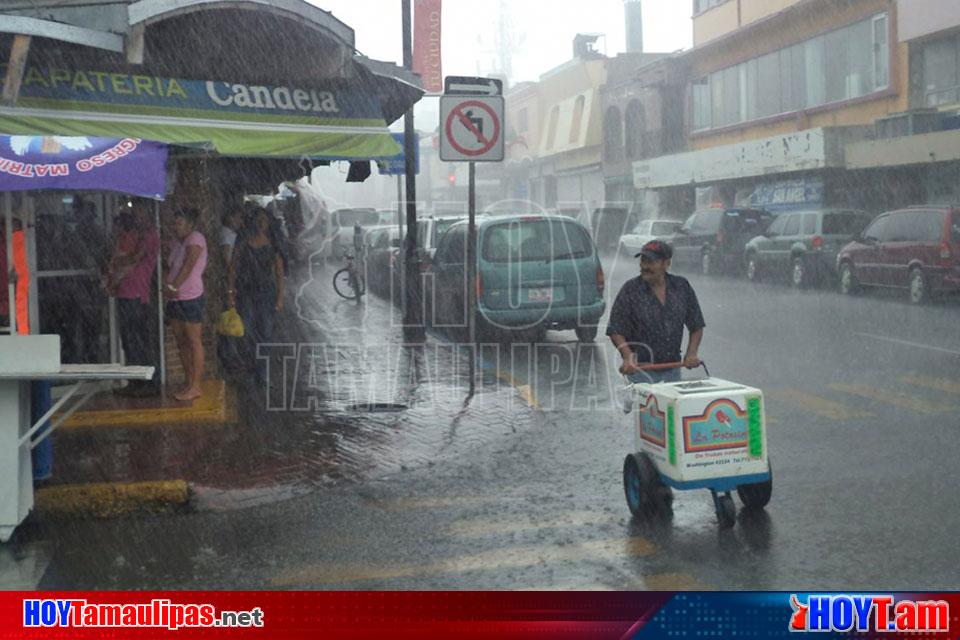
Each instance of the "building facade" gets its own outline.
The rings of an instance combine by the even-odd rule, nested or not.
[[[669,214],[662,210],[660,194],[652,190],[635,188],[633,180],[633,163],[686,150],[686,140],[683,113],[686,72],[683,58],[661,54],[628,54],[620,54],[609,62],[606,82],[601,91],[601,105],[604,115],[602,162],[605,187],[605,208],[621,207],[630,211],[633,218],[661,217]]]
[[[773,210],[834,205],[877,209],[897,200],[912,201],[918,196],[905,185],[893,182],[879,189],[847,171],[846,146],[875,138],[876,121],[907,111],[910,105],[910,47],[898,39],[898,6],[894,0],[698,0],[694,1],[694,48],[683,55],[691,73],[684,99],[689,151],[634,164],[634,186],[661,189],[685,185],[696,189],[698,205],[748,204]]]

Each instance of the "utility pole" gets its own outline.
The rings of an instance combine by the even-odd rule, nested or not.
[[[423,307],[423,296],[417,247],[416,183],[414,137],[414,110],[412,105],[404,115],[404,141],[406,201],[406,236],[404,244],[405,306],[404,320],[405,330],[405,338],[414,341],[422,341],[425,337],[422,313]],[[411,0],[402,0],[402,19],[403,67],[409,71],[413,70],[412,36],[412,17]]]

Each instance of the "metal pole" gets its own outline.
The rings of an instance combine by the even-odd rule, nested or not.
[[[404,284],[406,279],[405,264],[406,266],[405,252],[402,248],[398,251],[400,275],[400,290],[397,294],[400,300],[402,316],[406,318],[407,303]],[[403,188],[403,177],[397,174],[397,213],[399,233],[401,240],[404,238],[404,211]]]
[[[414,140],[414,111],[412,105],[404,117],[404,141],[407,227],[406,231],[404,271],[406,275],[405,289],[407,305],[404,317],[404,323],[407,328],[408,336],[411,340],[423,340],[425,336],[423,326],[421,281],[419,277],[419,266],[417,258],[417,234],[415,157]],[[405,69],[412,70],[413,63],[412,46],[412,23],[411,0],[402,0],[402,13],[403,65]]]
[[[474,392],[477,352],[477,292],[477,251],[475,187],[475,162],[468,162],[468,233],[467,244],[468,306],[467,311],[468,333],[468,341],[472,351],[470,361],[470,393]]]
[[[17,335],[16,304],[16,287],[14,282],[10,275],[13,271],[14,265],[13,247],[12,202],[12,194],[7,191],[4,195],[5,229],[5,235],[7,262],[3,267],[7,269],[8,279],[8,323],[11,335]]]
[[[119,344],[119,336],[117,320],[117,304],[115,295],[108,295],[108,321],[110,360],[111,363],[115,363],[120,362],[120,358],[121,350]],[[113,224],[113,217],[109,212],[117,212],[118,208],[116,198],[111,196],[107,214],[104,219],[106,229],[109,237],[112,238],[114,233]]]
[[[166,383],[165,342],[164,307],[162,292],[162,284],[163,280],[161,251],[157,252],[157,261],[156,272],[158,303],[158,347],[159,351],[158,358],[158,362],[160,370],[160,381],[161,387],[165,387]],[[154,219],[156,234],[160,234],[160,203],[155,201],[154,213],[155,213]]]

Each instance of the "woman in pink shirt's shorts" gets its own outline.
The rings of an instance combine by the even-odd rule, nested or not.
[[[173,397],[184,402],[202,396],[200,384],[204,367],[204,351],[202,341],[202,328],[204,304],[203,274],[207,263],[208,252],[205,237],[196,229],[199,219],[199,210],[191,208],[177,210],[174,215],[174,225],[175,239],[171,250],[164,292],[167,299],[166,314],[177,342],[180,358],[185,374],[185,384]]]

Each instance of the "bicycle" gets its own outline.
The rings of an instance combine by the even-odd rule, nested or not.
[[[359,301],[365,293],[365,281],[364,277],[357,268],[355,257],[349,254],[345,254],[346,266],[337,271],[333,278],[333,286],[338,295],[346,299],[351,300],[355,299]]]

